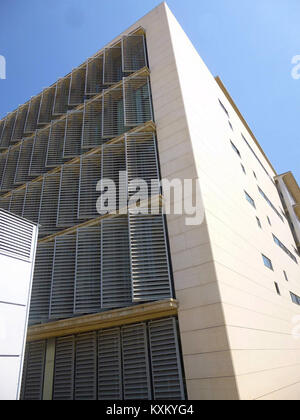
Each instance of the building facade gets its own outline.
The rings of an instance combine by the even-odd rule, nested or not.
[[[229,399],[300,398],[300,375],[299,356],[300,276],[297,234],[299,227],[299,186],[283,180],[284,186],[220,79],[212,76],[164,2],[80,66],[0,121],[0,161],[1,189],[0,206],[40,224],[39,240],[31,301],[22,393],[22,399]],[[186,222],[187,213],[162,214],[164,190],[151,189],[141,206],[157,209],[154,213],[136,214],[124,211],[135,192],[130,182],[136,178],[145,180],[148,187],[152,180],[193,180],[195,187],[189,195],[203,207],[204,220],[195,225]],[[96,208],[102,192],[98,182],[102,179],[114,180],[117,193],[126,188],[126,203],[118,197],[115,215],[99,215]],[[175,207],[182,198],[175,195],[171,204]],[[125,171],[125,183],[119,175]]]

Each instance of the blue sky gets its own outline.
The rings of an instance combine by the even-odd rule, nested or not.
[[[300,13],[300,0],[169,0],[168,4],[213,74],[220,76],[279,174],[292,169],[300,185],[300,127],[300,79],[296,80],[291,77],[293,56],[300,55],[299,31]],[[101,48],[108,42],[161,2],[159,0],[1,0],[0,19],[0,55],[5,56],[7,64],[7,80],[0,80],[0,118],[67,73]]]

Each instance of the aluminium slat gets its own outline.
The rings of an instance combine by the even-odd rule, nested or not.
[[[142,33],[142,35],[133,35],[123,36],[122,41],[122,54],[123,72],[128,73],[135,72],[144,67],[147,66],[145,38],[145,37]]]
[[[130,306],[132,302],[131,287],[130,262],[128,232],[128,221],[127,217],[108,218],[102,221],[101,226],[101,298],[102,308],[113,308]]]
[[[66,337],[60,337],[56,339],[55,354],[54,379],[53,377],[53,400],[74,400],[74,375],[75,353],[75,336],[68,336]]]
[[[82,143],[81,145],[83,149],[87,149],[95,147],[102,145],[106,141],[102,137],[102,99],[97,99],[91,102],[85,102],[84,107],[83,127],[82,132]]]
[[[0,149],[7,148],[11,145],[11,141],[17,112],[13,112],[15,113],[9,115],[5,118],[5,122],[0,139]]]
[[[98,333],[98,400],[123,400],[122,383],[122,372],[121,349],[121,345],[120,328],[109,328],[111,329],[100,330]]]
[[[65,134],[66,124],[66,118],[58,121],[52,121],[50,130],[48,143],[46,155],[46,160],[45,167],[56,167],[64,163],[63,152]]]
[[[38,181],[40,182],[29,183],[26,185],[24,202],[23,217],[27,219],[32,221],[34,223],[38,223],[39,219],[40,207],[41,199],[42,185],[42,181]]]
[[[0,156],[0,189],[1,191],[1,187],[3,175],[5,171],[6,164],[8,156],[8,153],[1,153]]]
[[[38,341],[27,343],[26,350],[26,359],[24,364],[23,375],[23,379],[22,400],[42,400],[43,386],[45,366],[46,348],[46,340],[41,340],[43,341]]]
[[[150,84],[149,77],[142,77],[129,77],[123,79],[123,89],[124,111],[124,125],[128,127],[137,126],[145,123],[148,121],[153,120],[153,116],[151,102]]]
[[[115,88],[104,92],[102,99],[102,138],[107,139],[116,137],[122,134],[128,130],[125,126],[124,115],[123,89],[119,87]]]
[[[29,134],[34,133],[34,132],[37,128],[37,122],[41,101],[42,95],[37,96],[39,97],[32,97],[29,103],[29,107],[25,122],[24,131],[24,133]]]
[[[129,325],[121,328],[122,346],[123,388],[124,386],[124,400],[151,400],[151,385],[149,363],[148,349],[147,328],[145,323],[141,323],[139,324]]]
[[[23,184],[31,180],[34,177],[29,175],[29,169],[30,165],[34,139],[32,138],[28,138],[30,139],[25,139],[21,144],[19,149],[19,153],[17,165],[15,174],[14,183],[16,185]]]
[[[21,189],[23,190],[17,190],[12,192],[11,197],[9,211],[12,213],[22,217],[23,215],[23,211],[25,195],[25,189]]]
[[[68,101],[70,88],[70,84],[71,80],[70,77],[66,77],[68,78],[60,79],[56,84],[55,93],[53,106],[53,110],[52,112],[54,116],[58,116],[64,114],[68,111]]]
[[[99,93],[103,90],[103,73],[104,65],[103,61],[104,59],[103,54],[98,55],[98,56],[88,59],[87,64],[86,84],[85,93],[87,95],[95,95]]]
[[[113,47],[105,48],[104,52],[104,56],[103,85],[111,85],[116,83],[122,80],[123,75],[122,66],[122,54],[121,43],[119,43]]]
[[[98,182],[101,178],[101,155],[94,155],[90,156],[82,156],[80,162],[80,172],[79,195],[79,201],[78,218],[86,220],[95,218],[100,215],[98,215],[96,206],[97,200],[100,194],[97,192],[96,187]]]
[[[81,154],[81,140],[82,136],[83,116],[83,111],[77,111],[67,114],[65,133],[63,151],[63,158],[71,158],[76,157]]]
[[[179,347],[176,320],[174,317],[149,322],[149,329],[150,347],[152,375],[154,395],[153,396],[155,400],[184,400],[185,398]]]
[[[7,157],[5,167],[2,176],[2,181],[0,191],[8,191],[14,188],[14,182],[15,174],[18,160],[19,152],[19,148],[21,147],[17,146],[19,147],[10,147],[7,153]]]
[[[85,94],[86,71],[86,64],[85,66],[80,68],[74,69],[73,70],[71,74],[71,80],[69,93],[68,104],[71,106],[75,106],[80,104],[84,102]]]
[[[9,211],[11,198],[11,195],[7,197],[0,197],[0,208],[5,210]]]
[[[57,215],[57,221],[56,223],[58,227],[68,227],[73,226],[79,223],[77,216],[78,212],[78,202],[79,184],[80,168],[80,164],[73,164],[71,165],[66,165],[62,166],[61,172],[59,194],[58,206]]]
[[[133,301],[137,302],[159,300],[167,299],[172,297],[172,290],[165,229],[164,217],[162,214],[158,215],[134,215],[129,213],[130,246]]]
[[[50,297],[52,277],[54,250],[54,242],[50,242],[46,243],[39,243],[37,248],[34,272],[31,297],[29,319],[29,324],[32,325],[37,323],[46,322],[49,320],[49,315]]]
[[[39,221],[40,227],[39,232],[44,235],[54,233],[60,229],[56,226],[57,219],[58,203],[60,180],[60,172],[55,174],[50,174],[44,176],[43,181],[41,197],[41,201],[39,215]]]
[[[37,124],[40,125],[48,124],[51,122],[55,93],[55,86],[54,86],[47,89],[42,92],[40,106],[37,120]]]
[[[92,226],[94,227],[81,228],[77,229],[76,265],[75,274],[75,291],[74,312],[77,314],[84,314],[101,312],[101,299],[100,295],[101,291],[100,287],[101,273],[101,230],[100,226]]]
[[[46,129],[37,131],[35,135],[32,150],[30,164],[29,168],[29,172],[28,172],[30,176],[39,176],[47,171],[46,164],[46,156],[48,144],[50,129],[48,128]]]
[[[2,118],[4,119],[0,120],[0,149],[1,147],[1,140],[3,131],[5,126],[6,120],[6,118]]]
[[[73,317],[74,313],[74,284],[75,274],[76,252],[76,235],[63,235],[55,238],[55,246],[53,266],[52,285],[51,289],[50,308],[49,318],[53,320],[69,318]]]
[[[89,333],[78,334],[76,337],[75,362],[75,377],[74,396],[74,400],[97,400],[97,333],[94,331]]]
[[[11,139],[11,142],[19,142],[24,136],[24,129],[28,111],[30,105],[26,105],[21,108],[18,108],[15,122]]]

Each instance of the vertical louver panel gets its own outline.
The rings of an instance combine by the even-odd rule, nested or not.
[[[30,100],[29,107],[25,123],[24,132],[28,134],[33,133],[37,128],[37,122],[41,101],[41,97],[43,96],[39,95],[41,96],[35,97]]]
[[[165,299],[172,297],[171,284],[165,230],[163,215],[137,215],[129,214],[131,254],[132,286],[133,290],[133,302],[149,301]]]
[[[16,118],[16,112],[12,113],[14,114],[11,114],[5,118],[5,122],[4,126],[0,140],[0,148],[7,148],[10,146],[13,132],[15,122]]]
[[[82,134],[83,116],[83,112],[74,112],[67,115],[66,128],[64,141],[63,154],[63,158],[70,158],[75,157],[81,154],[81,140]]]
[[[41,99],[37,123],[40,124],[47,124],[51,122],[55,93],[55,87],[52,87],[48,89],[43,91]]]
[[[101,259],[102,264],[101,269],[102,273],[101,278],[101,299],[103,308],[112,308],[116,307],[129,306],[132,300],[131,291],[130,263],[128,237],[128,222],[127,217],[117,217],[117,218],[102,220],[102,235],[101,242],[102,246]]]
[[[71,82],[69,96],[69,105],[71,106],[75,106],[80,104],[84,102],[85,87],[86,73],[86,65],[85,67],[73,70],[71,76]]]
[[[110,329],[99,331],[98,336],[98,400],[120,400],[123,398],[122,391],[122,375],[121,352],[120,328],[116,328],[114,329]]]
[[[99,312],[101,308],[100,286],[101,272],[101,230],[99,226],[93,226],[95,227],[79,228],[77,231],[77,244],[76,261],[75,284],[75,305],[74,312],[77,314],[86,314]]]
[[[143,400],[151,399],[151,386],[149,368],[148,352],[147,333],[146,324],[137,324],[135,325],[125,326],[121,328],[122,342],[123,377],[124,395],[124,399]]]
[[[47,322],[49,318],[50,297],[52,278],[53,265],[54,247],[54,242],[49,242],[47,243],[39,243],[37,248],[33,280],[30,306],[29,323],[32,324],[43,322]]]
[[[98,216],[96,205],[97,200],[99,196],[99,192],[96,191],[96,187],[98,182],[101,178],[101,155],[91,155],[93,156],[81,157],[80,170],[80,176],[79,199],[79,211],[78,215],[79,219],[92,219]]]
[[[50,129],[48,128],[41,131],[37,131],[34,140],[33,144],[30,164],[29,171],[29,176],[38,176],[46,172],[46,156],[48,145],[49,135]]]
[[[23,141],[20,146],[19,154],[18,159],[15,176],[14,182],[16,185],[20,184],[24,184],[32,179],[32,176],[29,176],[29,171],[31,160],[33,145],[33,138],[29,138],[31,139],[25,140]]]
[[[23,216],[23,212],[25,193],[25,189],[21,189],[23,190],[16,190],[12,192],[11,197],[10,206],[9,210],[10,212],[19,216]]]
[[[3,175],[5,171],[6,164],[8,155],[8,153],[4,153],[0,154],[0,189],[1,191],[1,187]]]
[[[57,214],[58,202],[60,179],[60,173],[57,174],[45,175],[43,180],[40,211],[39,218],[40,229],[39,231],[42,235],[55,233],[58,229],[56,225],[57,219]]]
[[[74,285],[75,273],[76,251],[76,237],[64,235],[65,236],[59,236],[55,238],[55,245],[52,282],[50,309],[50,318],[55,319],[68,318],[73,316],[74,312]]]
[[[177,327],[175,318],[168,318],[157,321],[153,321],[149,323],[150,348],[154,397],[155,400],[165,400],[169,399],[174,400],[182,400],[185,398],[179,349],[178,344]]]
[[[122,66],[122,57],[121,44],[119,44],[110,48],[106,48],[104,52],[104,64],[103,81],[104,85],[110,85],[118,82],[122,79],[123,75]]]
[[[145,40],[144,35],[131,35],[122,37],[122,46],[123,68],[123,72],[135,72],[140,69],[147,65],[146,54]]]
[[[1,148],[1,144],[2,134],[5,126],[6,120],[4,117],[1,121],[0,119],[0,150]]]
[[[74,400],[97,400],[97,337],[96,332],[90,332],[88,333],[80,334],[76,336],[75,370],[75,385]]]
[[[113,138],[123,134],[126,130],[124,123],[124,111],[123,92],[121,88],[115,88],[105,92],[102,99],[102,136],[104,139]]]
[[[9,211],[11,198],[11,195],[7,197],[0,197],[0,208],[5,210]]]
[[[66,165],[62,166],[61,173],[59,196],[58,212],[57,217],[57,226],[62,227],[67,227],[76,225],[78,222],[77,213],[78,215],[78,198],[79,186],[80,164],[73,164],[71,165]]]
[[[102,100],[98,99],[89,103],[85,103],[84,108],[83,135],[82,133],[82,148],[92,148],[101,145],[104,141],[102,138]]]
[[[52,122],[50,131],[48,144],[46,158],[46,167],[56,167],[60,165],[64,162],[63,155],[63,151],[65,134],[66,120],[64,119],[57,122]]]
[[[150,90],[149,77],[132,77],[130,78],[123,78],[123,85],[124,109],[125,110],[124,121],[125,126],[137,126],[153,119],[151,101]]]
[[[53,386],[53,400],[73,400],[74,396],[74,375],[75,353],[75,340],[74,336],[69,336],[67,337],[57,338],[56,341],[55,364]]]
[[[14,188],[14,181],[16,170],[19,153],[19,146],[17,147],[12,147],[8,150],[6,163],[2,178],[1,191],[8,191]]]
[[[28,343],[27,342],[26,354],[26,358],[24,364],[23,379],[22,400],[42,400],[43,386],[45,364],[46,344],[46,340]]]
[[[15,122],[11,140],[13,142],[20,142],[24,135],[24,129],[27,115],[28,111],[28,105],[26,105],[21,108],[18,108],[17,114]]]
[[[68,110],[68,102],[70,87],[70,77],[66,77],[68,78],[61,79],[57,82],[56,86],[55,93],[53,108],[53,115],[57,116],[66,113]]]
[[[35,223],[38,223],[39,219],[40,208],[41,198],[42,187],[42,183],[40,180],[39,182],[29,183],[26,186],[25,196],[24,203],[23,217]]]
[[[103,88],[103,55],[99,55],[99,56],[89,59],[87,63],[86,87],[86,92],[84,92],[88,95],[95,95],[101,92]]]

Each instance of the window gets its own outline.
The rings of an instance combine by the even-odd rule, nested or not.
[[[288,278],[287,274],[285,270],[283,270],[284,276],[286,281],[289,281]]]
[[[244,166],[243,165],[242,163],[241,166],[244,173],[245,175],[246,173],[246,171]]]
[[[219,98],[219,101],[220,105],[228,117],[229,117],[229,114],[227,110],[223,104],[220,100]]]
[[[257,176],[254,170],[253,173],[253,174],[256,179],[257,179]]]
[[[269,258],[262,254],[263,261],[265,266],[271,270],[274,271],[273,268],[272,262]]]
[[[290,293],[291,297],[293,302],[294,303],[300,306],[300,297],[291,292]]]
[[[249,203],[255,208],[256,208],[254,200],[253,200],[249,194],[245,191],[244,190],[246,198]]]
[[[281,295],[278,283],[274,282],[275,288],[278,295],[281,296]]]
[[[272,224],[270,219],[267,215],[267,219],[270,226],[272,226]]]
[[[273,236],[274,242],[289,256],[294,262],[298,264],[297,259],[287,248],[274,234],[272,234]]]
[[[267,174],[273,183],[272,179],[264,166],[256,154],[253,149],[250,145],[242,133],[241,135],[244,141],[247,145],[251,151],[252,153],[255,157],[265,172]]]
[[[273,210],[278,216],[282,221],[283,223],[284,221],[284,219],[283,218],[276,208],[266,195],[261,189],[258,185],[258,189],[260,193],[270,206]]]
[[[262,230],[262,226],[259,218],[257,217],[256,217],[258,225]]]
[[[228,121],[230,127],[232,131],[234,131],[233,128],[233,127],[230,121]]]
[[[241,156],[239,149],[234,145],[234,144],[230,139],[230,141],[231,145],[233,149],[238,155],[240,158]]]

